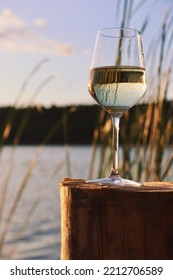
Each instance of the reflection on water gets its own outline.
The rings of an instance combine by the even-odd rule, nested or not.
[[[14,148],[8,147],[3,148],[0,159],[0,175],[1,179],[0,188],[1,196],[0,201],[4,208],[1,220],[0,230],[2,236],[4,228],[5,222],[19,190],[25,180],[27,181],[26,187],[22,193],[13,217],[8,230],[2,250],[1,258],[6,259],[10,258],[15,259],[60,259],[60,212],[59,183],[62,178],[70,176],[74,178],[87,178],[88,168],[90,157],[90,147],[84,146],[67,148],[68,150],[60,146],[49,146],[44,148],[39,154],[37,159],[38,147],[26,147],[18,147]],[[34,168],[30,167],[31,161],[36,157]],[[27,171],[33,171],[28,176],[28,182],[27,180]],[[2,202],[2,197],[5,197]],[[68,160],[68,165],[66,164]]]

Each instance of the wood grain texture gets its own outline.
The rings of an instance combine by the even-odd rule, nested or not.
[[[173,182],[147,182],[141,187],[126,187],[102,186],[86,183],[84,180],[67,178],[62,180],[60,185],[61,209],[61,259],[78,259],[82,260],[91,259],[163,259],[173,259]]]

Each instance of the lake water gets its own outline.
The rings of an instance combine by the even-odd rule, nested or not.
[[[17,148],[7,147],[3,148],[0,155],[0,236],[4,236],[4,241],[0,245],[1,259],[60,259],[60,207],[59,184],[63,177],[67,177],[87,179],[88,178],[91,150],[91,146],[71,146],[67,148],[63,146],[47,146],[40,150],[38,147],[28,146],[15,147]],[[9,227],[5,228],[6,222],[11,216],[11,220],[8,223]],[[15,199],[20,200],[14,205]],[[10,213],[12,208],[12,216]]]
[[[60,208],[59,185],[62,178],[66,177],[81,178],[86,179],[88,175],[88,167],[90,159],[91,148],[88,146],[81,146],[65,148],[60,146],[47,146],[40,150],[37,147],[23,146],[14,148],[10,147],[3,148],[0,157],[0,190],[1,194],[0,199],[0,206],[4,208],[0,220],[0,231],[2,236],[4,229],[6,220],[8,219],[9,212],[20,189],[23,189],[21,197],[17,206],[13,212],[13,216],[1,250],[1,259],[60,259]],[[28,172],[32,172],[28,176],[28,182],[26,178]]]

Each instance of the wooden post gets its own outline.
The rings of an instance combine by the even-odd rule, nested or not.
[[[126,187],[100,186],[93,184],[86,184],[84,180],[64,179],[61,183],[60,187],[61,203],[61,259],[76,260],[92,260],[97,259],[112,260],[117,259],[122,260],[129,259],[151,259],[155,260],[164,259],[173,259],[173,183],[166,183],[156,182],[146,183],[141,187]]]

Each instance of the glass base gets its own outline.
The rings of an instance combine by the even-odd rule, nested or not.
[[[92,183],[100,185],[107,185],[120,186],[124,186],[139,187],[143,185],[141,183],[126,179],[119,177],[121,176],[114,175],[116,176],[111,176],[107,178],[102,178],[90,180],[86,180],[86,183]]]

